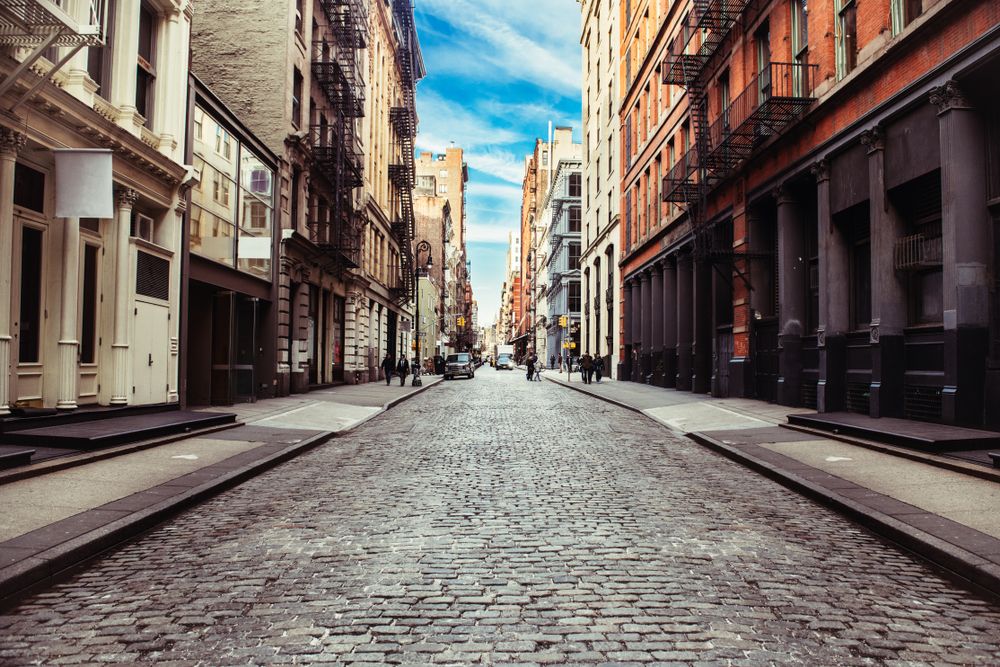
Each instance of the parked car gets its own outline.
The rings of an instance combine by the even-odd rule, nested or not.
[[[474,378],[475,372],[474,362],[471,354],[467,353],[458,353],[448,355],[445,368],[444,379],[449,380],[459,375],[464,375],[470,379]]]
[[[502,353],[498,356],[496,364],[496,370],[514,370],[515,364],[512,355]]]

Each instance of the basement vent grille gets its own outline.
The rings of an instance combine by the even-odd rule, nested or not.
[[[813,410],[817,409],[817,384],[810,382],[803,382],[800,391],[800,398],[802,406]]]
[[[940,421],[942,414],[941,388],[916,385],[904,385],[904,416],[909,419],[928,421]]]
[[[870,413],[869,386],[865,383],[848,383],[846,393],[846,408],[848,412],[868,415]]]
[[[136,269],[136,294],[163,300],[169,300],[169,281],[170,261],[145,252],[138,251]]]

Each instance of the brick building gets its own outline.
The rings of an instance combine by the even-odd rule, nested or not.
[[[724,396],[747,396],[817,409],[981,425],[998,423],[985,407],[1000,402],[1000,306],[997,286],[1000,186],[1000,98],[988,83],[1000,77],[1000,5],[987,1],[924,0],[722,1],[675,3],[642,0],[622,3],[622,243],[623,308],[620,371],[633,380]]]

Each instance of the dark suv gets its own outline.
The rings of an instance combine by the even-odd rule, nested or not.
[[[457,353],[448,355],[445,368],[444,379],[449,380],[458,375],[464,375],[470,379],[474,378],[475,369],[472,355],[468,353]]]

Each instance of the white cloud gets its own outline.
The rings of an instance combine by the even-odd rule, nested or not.
[[[440,62],[453,73],[458,73],[474,80],[512,80],[532,83],[544,89],[578,96],[581,86],[581,56],[579,44],[580,16],[578,4],[573,0],[421,0],[417,9],[449,24],[455,29],[452,41],[441,49],[455,51],[454,57],[441,58]]]
[[[467,243],[492,244],[501,244],[505,246],[508,244],[510,232],[516,229],[516,223],[512,222],[508,224],[497,223],[497,224],[470,222],[468,225]]]

